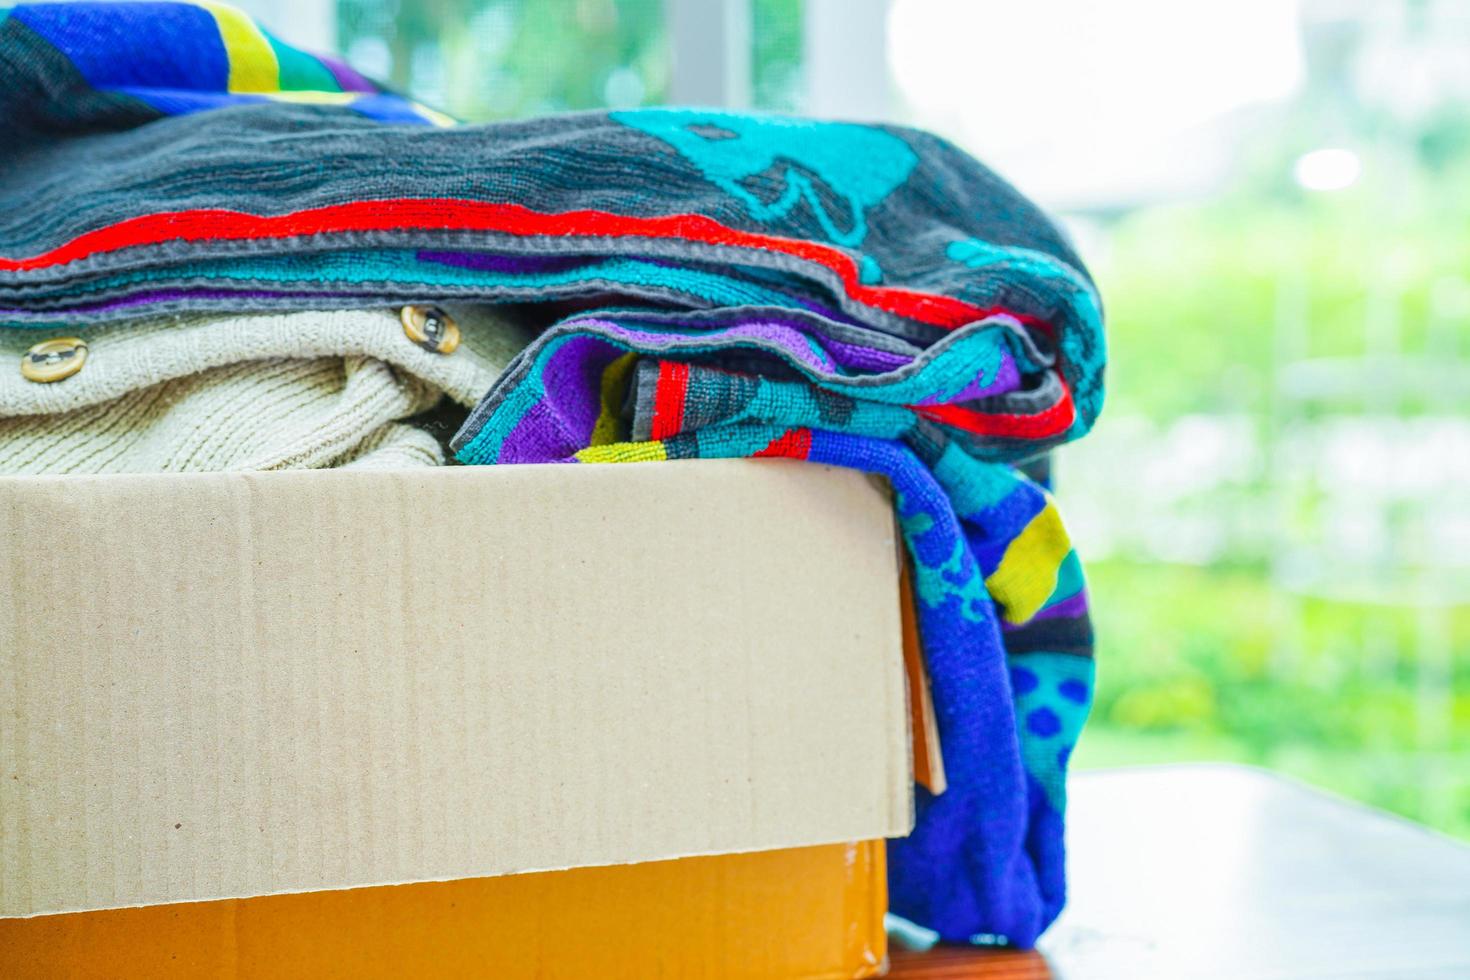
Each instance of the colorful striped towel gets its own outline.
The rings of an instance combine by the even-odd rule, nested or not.
[[[1102,406],[1101,304],[1080,261],[1053,224],[1008,185],[944,140],[910,129],[683,109],[590,113],[487,126],[435,128],[438,116],[360,80],[337,62],[296,53],[220,3],[18,5],[0,25],[0,328],[69,328],[176,312],[358,308],[450,298],[521,303],[549,325],[487,394],[454,442],[463,463],[612,461],[779,455],[877,471],[892,481],[909,555],[949,786],[939,797],[920,789],[916,832],[891,846],[892,910],[951,939],[1031,944],[1063,906],[1064,771],[1092,692],[1091,634],[1080,568],[1047,491],[1024,474],[1053,446],[1086,433]]]

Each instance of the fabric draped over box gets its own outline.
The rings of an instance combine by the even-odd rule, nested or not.
[[[653,108],[466,126],[371,83],[337,60],[299,52],[221,3],[19,4],[0,17],[0,329],[42,338],[51,332],[214,315],[223,331],[244,314],[390,309],[407,302],[513,304],[547,325],[485,392],[452,444],[463,464],[583,463],[777,456],[869,470],[891,481],[911,571],[949,788],[936,797],[919,787],[916,831],[889,844],[892,911],[952,939],[1031,945],[1064,905],[1065,769],[1093,695],[1092,635],[1082,571],[1046,484],[1047,451],[1090,430],[1103,404],[1102,306],[1087,271],[1058,227],[1004,181],[945,140],[913,129],[695,109]]]

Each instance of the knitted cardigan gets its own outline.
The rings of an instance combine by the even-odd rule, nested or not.
[[[443,464],[444,454],[438,437],[400,421],[433,409],[443,398],[471,407],[530,337],[516,322],[487,308],[456,307],[453,312],[461,342],[448,356],[425,350],[406,337],[397,313],[383,310],[309,311],[273,314],[168,316],[77,330],[88,347],[87,361],[76,375],[54,383],[35,383],[14,372],[0,371],[0,474],[223,471],[344,466],[384,468]],[[33,330],[0,329],[0,363],[17,363],[37,337]]]
[[[514,362],[454,441],[464,463],[651,460],[736,455],[781,455],[878,471],[892,480],[909,559],[949,788],[937,797],[918,787],[916,831],[889,846],[892,910],[951,939],[1030,945],[1063,906],[1064,772],[1092,694],[1092,639],[1080,569],[1048,492],[1030,477],[1049,448],[1087,432],[1102,406],[1102,311],[1090,277],[1055,225],[1001,179],[940,138],[910,129],[676,108],[584,114],[457,128],[325,60],[290,49],[223,4],[17,5],[0,29],[0,322],[15,328],[105,323],[178,312],[369,308],[428,297],[525,303],[556,323]]]

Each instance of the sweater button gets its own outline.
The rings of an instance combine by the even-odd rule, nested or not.
[[[418,346],[432,353],[449,354],[456,350],[460,342],[460,331],[453,318],[436,306],[411,305],[401,308],[400,319],[406,336]]]
[[[21,362],[21,373],[24,378],[37,383],[49,383],[62,380],[79,372],[87,359],[88,347],[84,340],[74,337],[52,339],[35,344],[23,356]]]

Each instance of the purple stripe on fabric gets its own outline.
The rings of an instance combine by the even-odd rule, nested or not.
[[[421,250],[415,254],[419,260],[468,269],[511,273],[516,274],[560,271],[577,268],[601,260],[580,256],[523,256],[476,252],[452,252],[429,250]]]
[[[545,391],[556,395],[555,405],[568,433],[579,449],[589,444],[595,424],[601,409],[601,385],[603,373],[610,356],[616,354],[606,342],[590,337],[577,337],[565,342],[543,365],[541,381]]]
[[[987,383],[978,377],[952,396],[939,394],[927,397],[917,403],[922,405],[961,402],[1013,391],[1020,386],[1020,373],[1012,357],[1008,352],[1002,351],[1000,355],[1000,363],[996,370],[992,379]]]
[[[540,373],[541,397],[517,422],[502,444],[496,463],[569,461],[576,452],[590,444],[593,429],[601,409],[601,379],[606,366],[623,352],[604,340],[588,336],[573,336],[565,341],[545,360]]]
[[[529,408],[502,442],[495,462],[501,464],[560,462],[571,460],[574,450],[570,450],[553,409],[544,402],[538,402]]]
[[[1054,605],[1042,609],[1024,624],[1003,623],[1002,627],[1004,632],[1012,632],[1039,621],[1061,618],[1072,618],[1086,614],[1089,609],[1086,590],[1082,590],[1076,594]]]
[[[766,321],[736,325],[722,329],[715,336],[731,338],[747,338],[765,341],[789,351],[797,360],[822,372],[832,373],[836,366],[828,356],[814,349],[807,341],[807,336],[782,324]]]
[[[323,55],[315,55],[333,76],[340,88],[345,92],[375,93],[379,91],[379,87],[344,62],[334,57]]]
[[[879,369],[884,370],[902,366],[911,360],[900,355],[890,355],[872,351],[865,346],[846,343],[814,332],[809,324],[795,318],[785,318],[763,309],[759,322],[752,319],[745,322],[769,324],[789,330],[803,338],[802,347],[810,349],[807,339],[822,347],[822,353],[818,355],[844,367],[856,367],[870,370],[865,364],[848,362],[847,356],[850,351],[854,360],[861,360],[863,353],[877,353],[883,356]],[[707,331],[709,336],[722,329],[719,325],[708,327],[690,327],[685,324],[685,329]],[[630,322],[638,322],[637,313],[630,313],[624,320]],[[846,324],[854,321],[842,319]]]
[[[821,342],[838,364],[851,369],[885,372],[899,369],[912,362],[912,358],[906,356],[829,338],[823,338]]]

